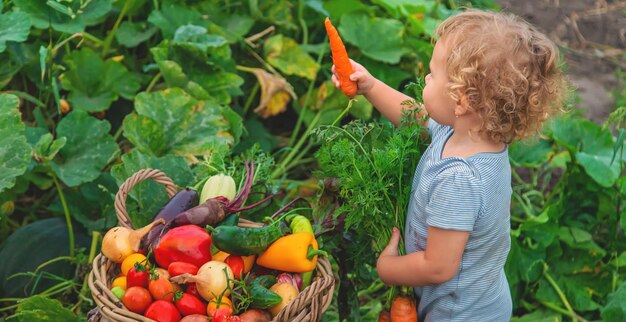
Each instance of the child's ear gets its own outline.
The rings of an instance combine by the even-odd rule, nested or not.
[[[458,99],[455,106],[454,112],[456,117],[459,117],[464,115],[468,113],[469,109],[469,106],[467,96],[463,93],[459,92],[458,95]]]

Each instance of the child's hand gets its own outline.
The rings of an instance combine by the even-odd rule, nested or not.
[[[400,239],[400,231],[395,226],[392,231],[392,235],[391,235],[389,243],[381,253],[379,257],[379,261],[382,256],[397,256],[399,255],[398,251],[398,247]]]
[[[365,95],[372,89],[375,83],[376,79],[360,64],[350,59],[354,72],[350,76],[351,80],[357,83],[357,87],[358,89],[357,93]],[[340,89],[340,83],[336,74],[335,64],[332,67],[332,81],[336,88]]]

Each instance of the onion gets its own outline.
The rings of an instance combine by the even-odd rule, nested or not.
[[[296,273],[292,274],[286,273],[282,273],[277,276],[277,283],[284,282],[282,283],[287,283],[291,284],[299,290],[301,289],[302,283],[302,278],[300,274]]]
[[[148,233],[155,224],[164,224],[164,220],[161,218],[142,228],[135,230],[120,226],[111,228],[105,235],[102,242],[102,253],[109,259],[117,263],[121,263],[128,256],[138,251],[142,237]]]
[[[196,275],[186,273],[170,278],[171,282],[179,284],[191,283],[195,283],[199,294],[207,301],[209,301],[220,296],[226,297],[230,295],[229,284],[232,290],[234,275],[229,266],[222,262],[216,261],[209,261],[200,267]]]

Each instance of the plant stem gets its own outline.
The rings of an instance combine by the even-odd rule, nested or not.
[[[7,91],[0,91],[0,93],[4,93],[11,94],[17,96],[34,104],[39,107],[45,108],[46,105],[38,99],[31,95],[27,93],[19,91],[9,90]]]
[[[253,87],[252,90],[247,99],[244,106],[242,116],[245,116],[247,113],[251,105],[253,100],[257,93],[260,87],[259,82],[256,82]]]
[[[347,106],[333,122],[331,125],[331,126],[335,126],[345,115],[350,109],[354,101],[354,99],[350,99]]]
[[[586,322],[588,321],[574,313],[568,311],[556,305],[543,301],[539,301],[540,303],[548,308],[565,315],[571,318],[576,321],[579,321]]]
[[[310,97],[314,87],[318,72],[315,78],[310,82],[302,105],[300,108],[298,118],[295,125],[294,130],[290,139],[289,146],[293,146],[295,142],[297,135],[299,132],[303,119],[304,113],[304,109],[308,106]],[[317,64],[320,65],[326,49],[326,47],[322,47],[318,55]]]
[[[148,92],[150,92],[152,89],[160,79],[162,76],[161,72],[160,72],[156,74],[151,81],[145,91]]]
[[[67,226],[68,226],[69,243],[70,251],[70,257],[74,257],[74,237],[73,230],[70,213],[63,193],[62,188],[55,174],[51,171],[51,175],[59,195],[60,200],[63,208]]]
[[[543,272],[544,276],[554,289],[565,306],[572,317],[576,315],[567,298],[556,282],[551,276],[548,272],[549,267],[548,267],[547,263],[544,262],[544,270]]]
[[[316,115],[309,125],[307,129],[300,139],[286,157],[277,165],[275,170],[271,174],[270,178],[275,179],[283,175],[286,171],[287,166],[298,152],[300,148],[309,137],[309,135],[319,120],[321,116],[321,111],[318,111]]]
[[[103,58],[107,55],[114,37],[121,22],[129,8],[129,4],[133,2],[131,1],[126,1],[114,25],[104,41],[103,49],[101,55]]]

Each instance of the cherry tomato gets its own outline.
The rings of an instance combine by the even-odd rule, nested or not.
[[[193,295],[199,298],[202,298],[200,294],[197,289],[197,287],[195,283],[188,283],[185,292]]]
[[[184,262],[172,262],[168,267],[168,272],[171,277],[173,277],[187,273],[195,276],[198,271],[198,267],[196,265]]]
[[[150,305],[146,311],[144,316],[148,318],[152,319],[158,322],[177,322],[181,320],[181,316],[174,304],[168,301],[162,300],[157,300]]]
[[[125,276],[118,276],[120,277],[116,277],[112,283],[112,288],[115,287],[119,287],[123,290],[126,290],[127,286],[127,277]]]
[[[136,271],[136,267],[132,267],[128,272],[126,276],[126,282],[127,288],[130,287],[137,286],[145,288],[148,288],[149,277],[149,273],[145,270],[141,271]]]
[[[209,316],[213,316],[219,312],[221,311],[223,315],[224,312],[229,312],[229,316],[231,315],[233,311],[232,307],[232,303],[230,299],[227,297],[221,297],[218,305],[218,300],[215,298],[209,301],[208,305],[207,306],[207,315]]]
[[[197,297],[191,294],[187,293],[177,293],[174,302],[175,305],[178,309],[180,313],[184,316],[195,314],[205,314],[206,312],[205,304]]]
[[[126,257],[121,264],[120,268],[123,275],[127,275],[129,270],[133,267],[134,267],[136,263],[146,266],[147,260],[145,255],[137,253],[135,253]]]
[[[136,286],[128,288],[122,297],[122,303],[131,311],[139,314],[143,314],[151,303],[152,302],[152,298],[149,291],[144,288]]]
[[[148,287],[151,294],[155,300],[165,300],[171,302],[173,301],[175,293],[181,289],[177,285],[170,282],[167,275],[160,274],[156,280],[152,279],[149,281],[149,285]]]
[[[241,256],[231,255],[229,255],[224,261],[224,263],[228,265],[231,269],[236,279],[240,280],[242,277],[245,270],[244,271],[245,266],[244,262]]]

